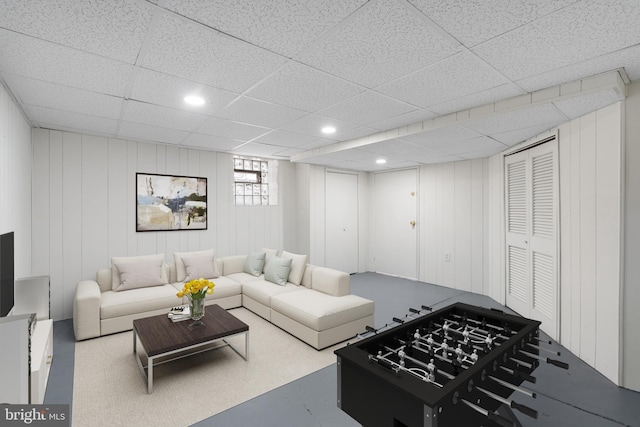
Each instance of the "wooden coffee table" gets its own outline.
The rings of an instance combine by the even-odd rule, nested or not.
[[[174,322],[168,318],[167,314],[133,320],[133,353],[143,377],[147,379],[148,394],[153,391],[153,368],[157,365],[206,351],[213,350],[229,346],[244,359],[248,361],[249,349],[249,327],[218,305],[211,305],[206,307],[205,316],[201,319],[202,325],[192,326],[193,320]],[[245,335],[245,348],[243,353],[225,339],[243,334]]]

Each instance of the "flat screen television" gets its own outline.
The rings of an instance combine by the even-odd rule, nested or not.
[[[0,317],[4,317],[7,316],[14,306],[14,288],[15,284],[14,277],[14,232],[10,232],[0,235]]]

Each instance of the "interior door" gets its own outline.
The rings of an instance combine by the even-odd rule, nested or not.
[[[418,278],[417,263],[418,250],[417,197],[417,170],[412,168],[407,170],[376,173],[374,177],[374,244],[373,259],[376,272],[414,279]]]
[[[354,174],[334,172],[327,172],[326,177],[325,222],[325,266],[354,274],[359,271],[358,264],[358,175]]]
[[[559,196],[558,175],[557,143],[556,139],[505,157],[506,261],[507,305],[522,315],[542,322],[541,328],[553,338],[557,340],[558,330],[558,200]]]

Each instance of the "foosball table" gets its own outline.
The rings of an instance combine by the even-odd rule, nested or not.
[[[336,351],[338,371],[338,406],[365,427],[382,426],[467,427],[520,426],[513,409],[537,419],[537,411],[512,399],[511,394],[519,393],[535,398],[535,393],[520,385],[525,381],[535,383],[533,372],[542,361],[567,370],[569,365],[540,353],[560,354],[546,349],[539,335],[540,322],[494,310],[461,303],[457,303],[436,311],[423,305],[420,309],[410,308],[408,314],[401,318],[393,318],[393,323],[377,330],[369,326],[360,340]]]

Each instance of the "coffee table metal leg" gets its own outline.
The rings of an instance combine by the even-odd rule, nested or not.
[[[148,359],[147,375],[148,385],[148,394],[152,393],[153,389],[153,366],[154,358],[150,357]]]
[[[244,358],[247,362],[249,359],[249,332],[248,330],[245,334],[245,356]]]
[[[249,357],[249,332],[248,330],[245,332],[243,332],[245,336],[245,350],[243,354],[235,345],[234,345],[226,339],[222,339],[222,341],[239,355],[245,360],[248,361]],[[240,333],[237,334],[233,336],[236,336],[242,334]]]

